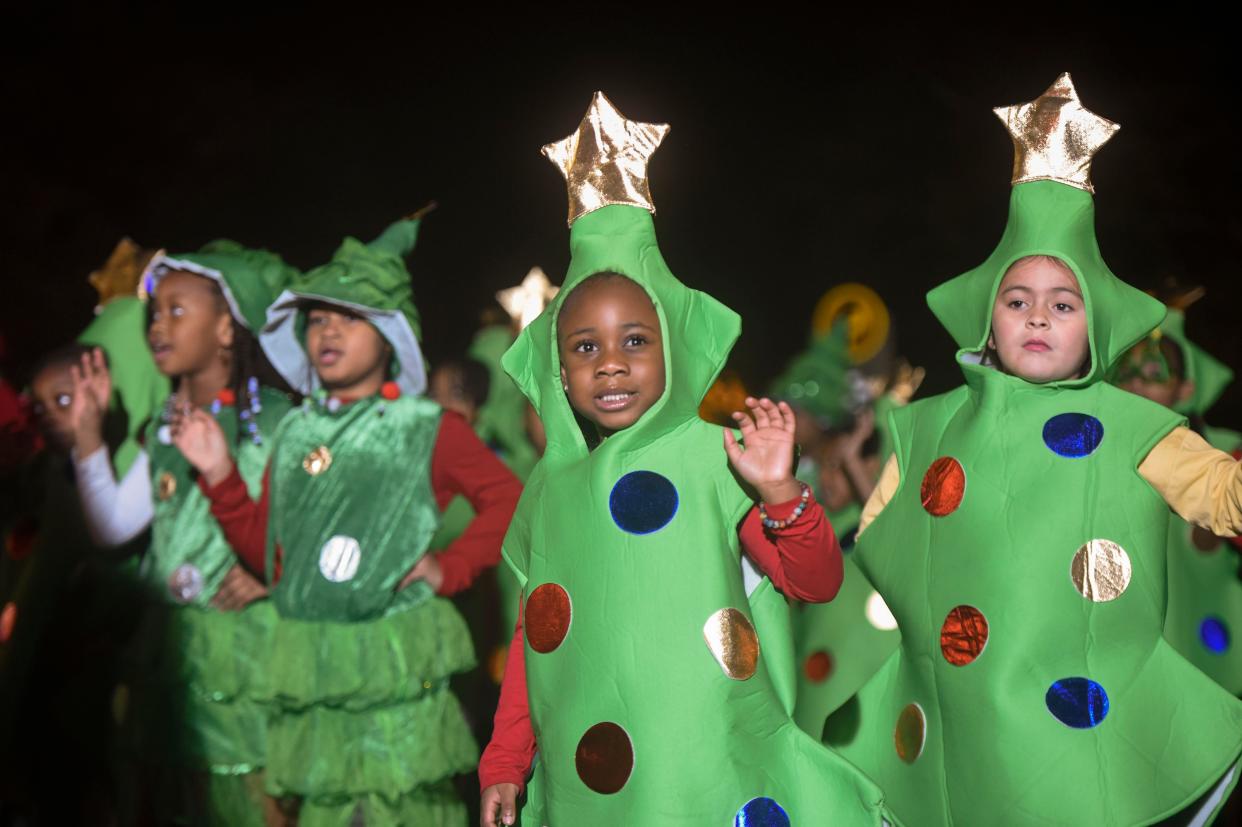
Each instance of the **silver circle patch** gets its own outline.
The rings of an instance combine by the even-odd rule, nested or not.
[[[188,603],[197,597],[202,592],[204,585],[204,579],[200,570],[193,565],[187,563],[178,567],[169,578],[168,584],[170,592],[175,600],[182,603]]]
[[[356,575],[360,560],[360,546],[357,540],[349,536],[338,535],[329,539],[322,547],[319,564],[322,575],[329,581],[338,583],[348,581]]]

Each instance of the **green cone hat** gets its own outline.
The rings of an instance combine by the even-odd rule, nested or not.
[[[990,332],[993,301],[1005,272],[1018,259],[1033,255],[1051,255],[1063,261],[1072,269],[1082,289],[1087,315],[1091,360],[1089,372],[1082,378],[1049,383],[1056,386],[1086,385],[1102,380],[1109,366],[1165,317],[1162,303],[1117,279],[1102,260],[1095,235],[1093,189],[1089,177],[1090,158],[1120,127],[1083,108],[1068,74],[1063,74],[1044,94],[1032,102],[995,110],[1012,135],[1015,147],[1014,177],[1007,224],[999,245],[982,265],[928,292],[927,304],[959,345],[959,357],[983,350]]]
[[[405,395],[423,394],[427,385],[425,362],[419,343],[420,319],[413,298],[410,276],[403,259],[415,246],[421,219],[411,217],[392,224],[376,239],[367,245],[351,236],[345,239],[329,263],[314,268],[286,289],[269,308],[262,338],[274,365],[293,386],[306,394],[318,387],[318,379],[311,368],[303,346],[304,307],[308,302],[321,301],[356,312],[372,323],[393,347],[397,364],[395,379]]]
[[[852,399],[848,373],[852,366],[849,354],[849,333],[847,320],[840,317],[827,334],[814,336],[808,348],[793,358],[781,375],[774,381],[771,390],[773,396],[805,410],[818,419],[826,427],[843,422]]]

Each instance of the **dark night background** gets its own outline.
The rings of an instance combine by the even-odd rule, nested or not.
[[[3,30],[3,88],[0,329],[8,340],[11,376],[38,353],[72,338],[90,319],[95,294],[85,279],[124,234],[147,246],[185,252],[219,236],[274,249],[303,269],[324,261],[346,233],[367,238],[432,197],[440,201],[410,262],[431,357],[463,349],[491,295],[539,263],[558,283],[567,263],[564,182],[538,149],[574,130],[595,89],[604,89],[627,117],[674,126],[650,167],[662,250],[676,274],[742,312],[746,329],[733,361],[751,387],[762,387],[804,342],[812,303],[832,283],[865,280],[885,297],[899,325],[901,350],[930,371],[923,395],[958,384],[951,343],[922,302],[927,289],[983,260],[998,240],[1005,219],[1012,149],[991,107],[1034,99],[1064,69],[1072,72],[1085,106],[1124,126],[1094,164],[1099,240],[1113,271],[1142,288],[1170,274],[1207,287],[1209,297],[1190,310],[1188,331],[1218,357],[1238,365],[1242,342],[1237,315],[1242,244],[1236,45],[1223,20],[1136,21],[1047,14],[1045,22],[980,18],[860,22],[791,16],[708,30],[709,19],[638,8],[626,18],[588,18],[575,6],[534,7],[523,17],[500,21],[479,8],[468,24],[435,25],[430,7],[398,17],[341,4],[333,13],[266,11],[210,3],[182,12],[99,4],[54,4],[7,15]],[[1224,426],[1242,424],[1242,392],[1235,385],[1209,418]]]

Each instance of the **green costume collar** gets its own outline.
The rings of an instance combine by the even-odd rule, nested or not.
[[[391,225],[375,241],[365,244],[354,238],[346,238],[329,263],[313,269],[283,292],[268,309],[262,339],[275,367],[292,386],[308,395],[319,387],[318,377],[311,368],[304,346],[304,310],[307,303],[319,301],[345,308],[367,319],[393,347],[398,369],[395,379],[404,394],[421,395],[427,386],[425,361],[419,343],[419,315],[414,303],[409,273],[402,259],[414,248],[420,223],[419,219],[404,219]]]

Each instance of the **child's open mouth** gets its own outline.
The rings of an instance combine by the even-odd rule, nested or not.
[[[629,391],[619,391],[611,390],[595,397],[596,406],[601,410],[610,412],[615,411],[622,410],[629,406],[637,396],[637,392]]]
[[[343,353],[339,350],[332,348],[322,348],[318,354],[318,361],[320,366],[331,366],[337,363],[342,357]]]
[[[150,344],[150,349],[154,360],[158,363],[164,360],[172,352],[173,348],[165,343],[159,342]]]

